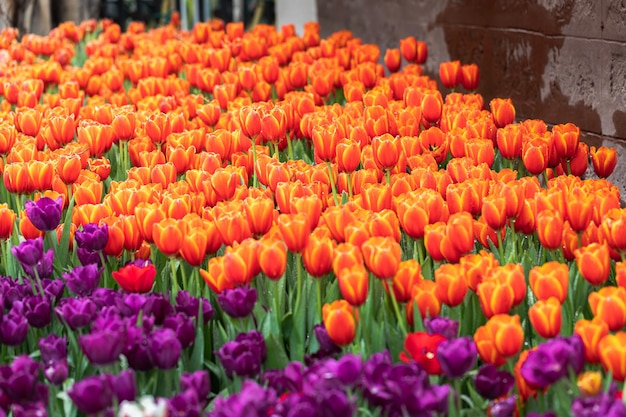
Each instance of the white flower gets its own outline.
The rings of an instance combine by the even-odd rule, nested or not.
[[[120,406],[118,417],[167,417],[167,404],[165,400],[161,398],[156,400],[151,396],[145,396],[140,398],[138,402],[123,401]]]

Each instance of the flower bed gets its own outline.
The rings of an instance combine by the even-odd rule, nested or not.
[[[619,189],[605,179],[582,179],[590,160],[598,177],[609,177],[616,165],[615,149],[587,147],[573,123],[549,127],[541,120],[516,121],[513,102],[496,98],[486,105],[476,90],[480,78],[477,66],[442,62],[439,73],[445,92],[421,68],[427,57],[427,45],[409,37],[383,55],[389,76],[379,62],[380,50],[343,31],[321,40],[318,25],[309,24],[300,38],[289,25],[279,30],[262,24],[245,33],[241,24],[199,23],[190,32],[177,30],[176,23],[149,31],[133,22],[125,33],[108,20],[77,25],[66,22],[44,37],[25,35],[19,43],[10,28],[0,33],[0,150],[4,180],[0,190],[1,283],[0,415],[240,416],[575,415],[626,415],[621,393],[626,373],[626,247],[626,211],[620,207]]]

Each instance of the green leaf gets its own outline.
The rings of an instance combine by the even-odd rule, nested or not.
[[[266,342],[267,350],[268,354],[264,365],[266,369],[284,369],[289,362],[289,359],[282,343],[274,335],[270,335],[270,336],[266,338]]]
[[[197,326],[196,334],[190,361],[189,366],[191,370],[199,370],[204,362],[205,344],[203,325]],[[202,317],[200,314],[198,322],[202,323]]]

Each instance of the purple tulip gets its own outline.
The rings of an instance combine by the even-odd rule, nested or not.
[[[208,299],[202,298],[196,298],[192,296],[186,291],[179,291],[176,297],[176,304],[175,308],[177,312],[182,312],[186,314],[190,317],[197,318],[200,310],[200,303],[202,303],[202,307],[203,323],[206,324],[213,317],[214,311]]]
[[[173,330],[165,328],[157,330],[151,334],[148,340],[149,352],[150,357],[155,366],[160,369],[171,369],[177,364],[182,352],[182,346],[176,334]]]
[[[125,401],[134,401],[136,398],[136,390],[137,392],[135,373],[131,370],[124,370],[118,375],[109,375],[111,386],[118,403]]]
[[[116,306],[121,315],[125,317],[130,317],[138,315],[140,311],[144,311],[150,307],[148,303],[153,300],[144,294],[134,293],[126,293],[119,297],[115,301]]]
[[[52,385],[59,386],[67,380],[69,371],[68,367],[68,363],[66,359],[62,359],[54,361],[44,362],[46,364],[42,364],[42,368],[44,376]]]
[[[80,412],[87,414],[97,414],[103,411],[112,405],[114,393],[108,375],[100,375],[87,377],[79,381],[75,382],[68,392],[68,394]]]
[[[9,313],[3,316],[0,325],[0,341],[6,345],[15,347],[21,345],[26,339],[29,328],[28,321],[24,315],[23,306],[21,302],[16,301]]]
[[[68,289],[76,295],[81,296],[85,296],[89,295],[98,287],[103,270],[99,268],[97,264],[93,263],[85,266],[75,266],[70,272],[61,274],[67,283]]]
[[[247,317],[252,311],[257,300],[257,290],[249,285],[232,289],[226,289],[217,295],[217,301],[222,310],[231,317],[236,318],[240,318]]]
[[[45,296],[52,300],[56,303],[58,303],[62,297],[65,287],[65,285],[61,279],[42,279],[41,282],[44,292]]]
[[[584,365],[584,346],[581,339],[577,334],[569,338],[557,337],[549,340],[541,344],[534,350],[529,353],[521,368],[521,374],[526,381],[533,386],[540,388],[545,388],[562,378],[568,376],[570,368],[576,374],[580,373]]]
[[[597,395],[589,397],[578,397],[573,400],[571,411],[571,417],[594,417],[598,416],[609,417],[626,417],[626,406],[621,399],[615,398],[606,393],[601,393]]]
[[[42,328],[50,324],[52,317],[52,307],[50,301],[38,295],[25,298],[24,301],[24,314],[29,324],[35,328]]]
[[[28,239],[22,242],[18,245],[11,248],[12,253],[22,266],[35,266],[42,258],[44,253],[43,244],[43,236],[35,239]]]
[[[41,358],[43,362],[57,361],[67,358],[67,339],[63,337],[60,337],[54,334],[50,334],[47,336],[39,339],[38,343],[40,351]]]
[[[325,326],[319,324],[314,326],[314,334],[320,346],[320,351],[322,351],[328,355],[330,355],[341,352],[341,348],[332,341],[329,336]]]
[[[210,417],[229,417],[249,415],[252,416],[264,416],[269,415],[270,410],[275,407],[277,400],[276,392],[272,389],[267,389],[260,386],[255,382],[247,379],[243,384],[241,390],[237,393],[226,398],[219,397],[214,401],[215,406]]]
[[[433,318],[424,318],[424,327],[427,333],[430,335],[438,334],[444,336],[446,339],[451,340],[456,338],[458,334],[459,322],[446,317],[437,316]]]
[[[101,366],[113,364],[118,361],[121,354],[125,346],[126,329],[123,321],[118,319],[109,321],[103,318],[98,318],[94,323],[92,330],[90,334],[80,336],[78,341],[82,351],[88,359],[90,363]]]
[[[512,417],[514,414],[517,398],[515,395],[513,395],[497,401],[492,401],[490,406],[491,412],[491,417]]]
[[[243,376],[254,376],[260,371],[262,363],[265,359],[267,352],[264,338],[258,331],[253,330],[247,333],[242,333],[238,334],[235,340],[225,343],[216,354],[219,358],[225,371],[230,379],[234,375]]]
[[[173,330],[181,344],[183,349],[185,349],[193,343],[195,338],[195,326],[192,318],[183,313],[177,313],[166,318],[163,323],[163,327]]]
[[[48,417],[48,414],[46,405],[42,403],[29,403],[27,404],[13,404],[11,408],[12,414],[13,417]],[[0,416],[5,415],[0,413]]]
[[[79,247],[76,250],[76,254],[79,261],[81,265],[85,266],[91,264],[96,264],[98,268],[102,268],[102,260],[100,252],[90,250]]]
[[[196,394],[199,402],[202,408],[206,407],[211,390],[210,377],[208,371],[198,371],[191,373],[182,373],[180,380],[180,391],[184,392],[188,390],[193,390]]]
[[[15,358],[11,364],[0,367],[0,390],[4,391],[14,402],[27,402],[33,400],[37,392],[37,381],[39,377],[39,364],[27,355],[23,355]]]
[[[192,389],[188,389],[172,397],[168,402],[168,415],[171,416],[200,417],[202,414],[202,408],[196,392]]]
[[[445,375],[449,378],[455,379],[461,377],[474,367],[477,357],[477,348],[472,337],[467,336],[459,338],[444,341],[437,347],[437,358]]]
[[[109,235],[108,230],[108,225],[105,224],[101,226],[94,223],[90,223],[83,226],[82,230],[77,230],[75,234],[76,243],[78,247],[86,250],[95,252],[102,251],[107,244]]]
[[[151,293],[146,296],[150,299],[146,304],[145,309],[145,315],[152,316],[154,317],[155,323],[157,325],[161,325],[166,317],[173,313],[174,309],[172,305],[169,301],[163,294],[159,293]]]
[[[91,295],[91,300],[96,304],[99,309],[105,308],[106,307],[117,306],[117,301],[120,297],[118,292],[110,288],[96,288]]]
[[[43,232],[55,230],[61,220],[63,208],[63,198],[59,197],[55,200],[48,197],[43,197],[35,202],[31,201],[27,201],[25,204],[25,209],[27,217],[36,228]]]
[[[515,381],[513,375],[504,370],[500,370],[495,366],[491,364],[485,364],[480,367],[474,379],[474,382],[476,390],[483,398],[490,400],[494,400],[507,394],[513,386]]]
[[[36,265],[32,266],[27,265],[23,265],[24,272],[32,279],[37,279],[41,280],[46,279],[51,279],[53,272],[54,251],[50,249],[44,253],[40,261]]]
[[[129,367],[137,371],[149,371],[155,367],[150,354],[148,342],[148,336],[150,333],[139,327],[132,326],[127,328],[127,335],[126,344],[122,353],[128,361]],[[144,325],[146,322],[146,318],[144,318]]]
[[[60,320],[66,323],[73,331],[84,327],[90,324],[96,316],[97,308],[96,304],[88,298],[67,298],[62,300],[55,309],[55,311]]]

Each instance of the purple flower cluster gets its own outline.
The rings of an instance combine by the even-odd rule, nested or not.
[[[266,357],[267,353],[265,341],[263,335],[255,329],[247,333],[242,333],[238,334],[234,341],[230,341],[226,343],[216,352],[228,377],[231,378],[235,375],[242,377],[252,377],[256,375],[260,372],[262,364]]]
[[[219,305],[226,314],[233,318],[243,318],[248,316],[252,311],[257,300],[257,291],[255,288],[248,286],[244,286],[231,289],[226,289],[217,295],[217,301]]]
[[[584,366],[584,346],[581,338],[577,334],[570,337],[556,337],[541,344],[534,350],[529,353],[527,358],[521,366],[521,373],[523,378],[532,386],[536,388],[545,388],[556,382],[562,378],[570,376],[569,371],[579,374],[582,370]]]
[[[136,381],[134,372],[131,370],[124,370],[118,375],[106,374],[87,377],[73,384],[68,393],[78,410],[89,415],[111,413],[115,403],[120,403],[123,401],[134,401],[136,397]]]
[[[108,227],[106,224],[99,226],[96,224],[91,223],[83,226],[82,230],[77,230],[75,234],[75,238],[77,246],[76,251],[77,256],[82,265],[96,264],[97,268],[102,267],[102,260],[101,253],[108,241]]]
[[[594,416],[611,417],[626,417],[626,406],[622,400],[617,398],[609,392],[610,393],[601,393],[597,395],[589,397],[581,397],[575,398],[572,404],[571,413],[572,417],[590,417]]]
[[[29,239],[22,242],[18,245],[11,248],[12,254],[19,262],[27,276],[32,279],[48,279],[52,277],[53,269],[54,253],[52,249],[44,252],[43,241],[43,236],[35,239]]]
[[[46,408],[48,404],[48,390],[47,386],[39,381],[40,368],[40,364],[28,356],[24,355],[16,357],[10,365],[5,365],[0,367],[0,391],[3,397],[0,405],[2,412],[7,413],[12,412],[14,416],[21,415],[47,415]]]
[[[25,204],[25,209],[26,215],[33,225],[38,229],[43,232],[55,230],[61,221],[63,208],[63,198],[59,197],[55,200],[48,197],[43,197],[36,201],[27,201]]]
[[[203,411],[206,407],[208,403],[208,398],[211,392],[210,377],[208,371],[198,371],[191,373],[182,373],[180,380],[180,393],[168,400],[168,411],[170,416],[198,417],[203,415]]]

